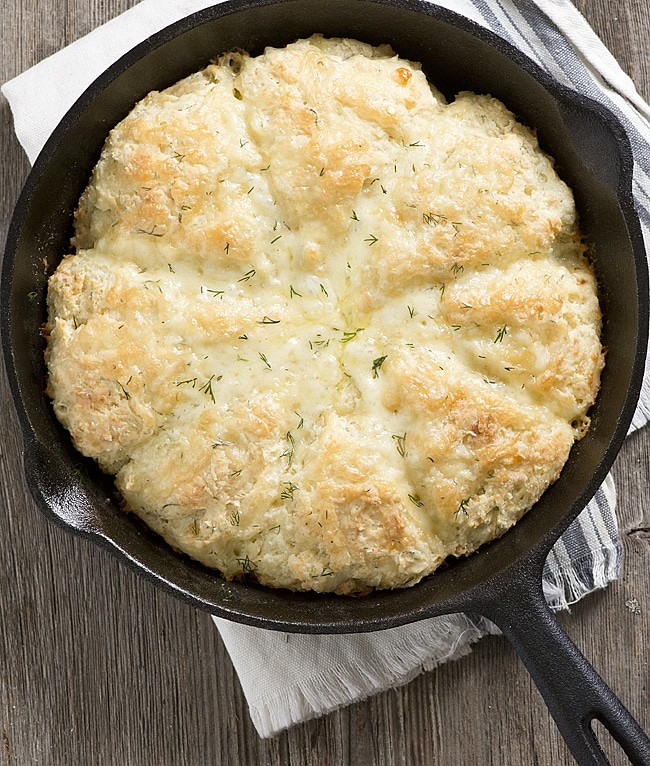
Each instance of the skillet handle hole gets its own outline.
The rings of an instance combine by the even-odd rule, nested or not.
[[[615,736],[605,723],[595,716],[589,723],[590,728],[605,756],[610,766],[629,766],[630,760]]]

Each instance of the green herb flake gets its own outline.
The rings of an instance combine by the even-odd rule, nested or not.
[[[414,494],[408,494],[408,496],[411,501],[417,507],[423,507],[424,505],[419,496],[420,495]]]
[[[507,325],[504,325],[504,326],[498,329],[496,336],[493,342],[495,343],[502,342],[504,337],[507,333]]]
[[[236,558],[237,563],[239,563],[244,573],[253,573],[257,568],[257,566],[249,557],[247,553],[244,558]]]
[[[464,271],[464,268],[462,264],[455,263],[451,266],[451,270],[455,277],[456,276],[457,276]]]
[[[215,377],[213,374],[206,382],[204,385],[199,388],[199,392],[204,393],[211,399],[213,403],[216,403],[212,387],[212,381]]]
[[[341,343],[346,344],[353,340],[357,336],[359,332],[363,331],[364,328],[359,328],[354,331],[344,331],[343,336],[340,340]]]
[[[428,225],[436,227],[440,224],[447,221],[447,216],[438,213],[428,212],[423,214],[423,222]]]
[[[255,269],[251,269],[247,272],[246,272],[244,276],[237,281],[239,282],[245,282],[250,280],[256,274],[256,270]]]
[[[293,500],[294,492],[299,491],[299,487],[298,487],[290,481],[282,482],[282,486],[286,488],[281,492],[280,498],[284,499]]]
[[[467,507],[468,507],[471,498],[466,498],[460,502],[458,509],[454,512],[457,517],[460,513],[467,517],[468,515]]]
[[[395,434],[391,436],[394,441],[395,439],[397,450],[401,457],[406,457],[406,439],[407,435],[406,432],[402,435]]]
[[[165,233],[158,233],[154,230],[156,230],[156,226],[155,225],[149,230],[148,231],[140,228],[136,229],[137,233],[157,237],[163,237]]]
[[[373,360],[372,367],[373,378],[378,378],[379,374],[379,371],[387,357],[387,355],[384,355]]]
[[[266,356],[266,355],[261,352],[259,352],[259,356],[268,369],[272,369],[271,365],[268,360]]]
[[[120,381],[116,381],[122,392],[122,394],[125,400],[129,400],[131,399],[131,395],[130,394],[127,390],[124,384],[123,385]],[[129,382],[130,382],[132,378],[129,378],[129,379],[126,384],[127,386]]]
[[[295,445],[295,441],[293,436],[289,430],[286,435],[286,439],[288,443],[288,448],[279,456],[282,458],[287,458],[287,464],[286,469],[289,470],[293,464]]]
[[[378,239],[379,238],[372,234],[371,235],[363,240],[364,242],[368,242],[369,246],[373,246],[378,240]]]

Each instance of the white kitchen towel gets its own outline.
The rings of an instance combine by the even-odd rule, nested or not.
[[[451,615],[372,634],[313,636],[281,633],[215,620],[241,682],[253,721],[261,736],[271,736],[290,725],[318,716],[387,688],[406,683],[417,674],[470,651],[470,645],[492,628],[485,620],[461,615]],[[650,243],[650,109],[598,37],[568,0],[442,0],[436,3],[469,17],[515,45],[563,83],[609,106],[626,126],[635,154],[634,193],[646,243]],[[204,0],[143,0],[128,11],[26,71],[1,87],[12,108],[16,133],[32,163],[62,116],[97,75],[132,47],[174,21],[214,3]],[[616,498],[613,482],[609,476],[588,506],[557,543],[546,564],[543,584],[548,603],[560,610],[620,575],[621,547],[614,511]],[[650,376],[646,373],[643,394],[631,427],[639,428],[650,419]]]

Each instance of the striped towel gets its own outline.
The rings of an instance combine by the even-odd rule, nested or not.
[[[261,736],[268,737],[291,725],[325,713],[385,689],[405,683],[418,674],[469,652],[471,644],[493,629],[484,619],[452,614],[373,634],[312,636],[272,632],[215,619],[247,697],[251,717]],[[601,102],[617,114],[629,134],[635,156],[634,193],[646,244],[650,241],[650,110],[604,45],[568,0],[440,0],[438,4],[464,15],[508,40],[564,84]],[[109,64],[140,41],[170,23],[215,2],[203,0],[143,0],[127,12],[4,85],[2,90],[11,105],[18,137],[32,162],[60,119],[82,91]],[[586,508],[557,543],[547,561],[542,585],[551,607],[562,609],[619,576],[622,550],[615,517],[616,493],[610,476]],[[641,400],[631,428],[641,428],[650,418],[650,375],[647,370]]]

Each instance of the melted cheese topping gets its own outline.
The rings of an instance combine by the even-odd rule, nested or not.
[[[113,474],[127,506],[176,548],[231,577],[251,574],[268,586],[348,593],[410,585],[435,570],[446,557],[467,554],[515,523],[557,477],[575,439],[584,433],[603,363],[595,279],[585,257],[572,196],[529,131],[497,100],[463,92],[450,104],[427,81],[419,66],[357,41],[313,38],[255,57],[234,53],[162,92],[151,93],[111,132],[76,215],[75,254],[65,257],[50,281],[47,363],[54,410],[80,450]]]

